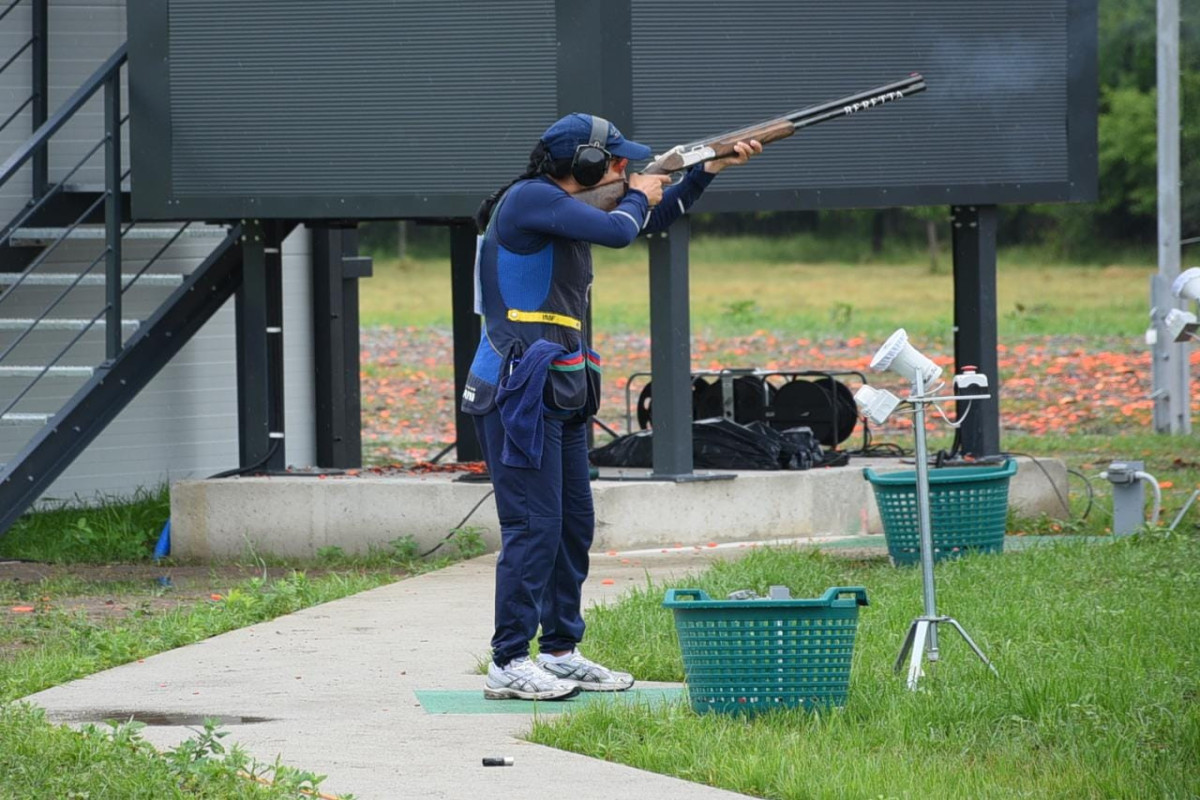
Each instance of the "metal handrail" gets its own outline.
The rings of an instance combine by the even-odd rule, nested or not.
[[[108,361],[115,359],[124,347],[121,313],[123,293],[141,278],[183,234],[189,224],[184,224],[145,264],[126,285],[120,271],[123,239],[136,223],[123,226],[120,210],[121,186],[131,170],[121,170],[120,157],[121,130],[128,117],[121,115],[120,69],[127,60],[127,46],[122,44],[71,96],[0,168],[0,187],[7,183],[26,162],[34,160],[35,167],[50,138],[103,87],[104,91],[104,135],[52,188],[35,191],[35,201],[0,233],[0,245],[10,241],[16,230],[36,213],[55,195],[63,191],[67,181],[103,147],[104,154],[105,190],[47,247],[25,267],[17,280],[0,293],[0,304],[16,290],[87,219],[103,204],[105,209],[106,246],[42,311],[0,354],[1,363],[35,330],[102,260],[107,260],[105,271],[106,302],[90,321],[86,321],[75,334],[0,411],[0,415],[6,414],[18,405],[28,394],[102,317],[107,317],[106,350]],[[11,10],[0,12],[0,19]],[[13,62],[13,57],[0,71]]]
[[[37,94],[32,94],[25,99],[25,100],[0,126],[0,133],[27,108],[37,98]]]
[[[127,285],[122,281],[121,293],[123,293],[136,284],[137,280],[149,270],[167,250],[171,246],[182,236],[192,223],[190,221],[183,224],[178,231],[175,232],[143,266],[138,272],[133,273]],[[123,231],[122,236],[128,233],[137,223],[132,223]]]
[[[7,8],[2,12],[0,12],[0,21],[1,21],[23,0],[13,0]]]
[[[29,382],[22,391],[15,396],[4,409],[0,410],[0,416],[9,413],[28,393],[78,342],[87,333],[92,330],[99,318],[108,311],[107,303],[89,322],[79,330],[73,338],[55,354]],[[183,234],[192,225],[190,221],[184,223],[175,234],[160,247],[122,289],[122,293],[135,284],[138,279],[150,269]],[[55,302],[54,305],[79,284],[83,277],[89,273],[107,253],[103,250],[64,291]],[[0,355],[0,363],[22,339],[53,309],[52,305],[28,328],[22,332],[21,337]],[[135,227],[136,223],[130,223],[122,232],[122,237]]]
[[[61,236],[51,244],[23,269],[19,277],[0,294],[0,304],[19,288],[24,282],[46,259],[83,221],[107,199],[107,193],[102,193],[96,200],[91,203],[85,211],[74,220]],[[0,245],[7,243],[18,228],[19,224],[10,227],[4,234],[0,234]],[[60,190],[64,184],[61,180],[33,209],[40,207],[45,200]],[[21,222],[29,218],[32,210],[21,217]],[[92,152],[99,150],[98,145]],[[103,139],[100,144],[105,144]]]
[[[43,208],[57,192],[63,191],[68,180],[94,156],[107,142],[107,138],[103,137],[52,187],[34,203],[28,206],[18,218],[13,220],[0,234],[0,247],[9,242],[15,230],[23,226],[25,222]],[[1,302],[4,296],[0,296]]]
[[[0,166],[0,187],[4,186],[35,153],[98,91],[102,88],[128,59],[127,44],[123,43],[63,104],[57,111],[40,126],[33,136]]]
[[[0,246],[7,244],[18,229],[52,199],[56,195],[64,190],[68,180],[108,142],[108,136],[100,139],[63,177],[40,198],[30,206],[0,234]],[[64,237],[60,237],[50,246],[49,251],[45,252],[24,268],[18,278],[0,293],[0,304],[24,283],[25,279],[31,275],[44,261],[44,256],[57,247]],[[82,216],[78,217],[66,233],[73,231],[107,196],[106,192],[96,201],[91,204]],[[128,118],[127,114],[121,121],[122,125]],[[127,169],[121,180],[130,173]]]
[[[108,253],[106,248],[61,292],[23,332],[0,353],[0,363],[4,360],[47,316],[79,283]],[[48,249],[38,256],[41,260],[66,239],[67,234],[79,224],[78,219],[67,232],[53,243]],[[90,208],[94,208],[105,198],[101,196]],[[91,209],[84,212],[84,217],[90,213]],[[107,305],[101,312],[107,311]]]
[[[30,37],[0,68],[0,73],[3,73],[13,62],[36,42],[37,37]]]

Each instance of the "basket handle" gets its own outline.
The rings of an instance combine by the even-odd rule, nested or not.
[[[706,592],[700,589],[668,589],[664,600],[664,604],[679,602],[680,598],[690,598],[691,600],[704,601],[710,600]]]
[[[866,591],[864,587],[858,586],[851,587],[830,587],[820,599],[824,603],[829,604],[843,595],[853,595],[857,605],[864,606],[869,605]]]

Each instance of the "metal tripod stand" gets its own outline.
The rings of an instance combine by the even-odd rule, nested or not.
[[[996,668],[956,619],[937,614],[933,568],[934,563],[929,493],[928,462],[925,426],[925,406],[934,402],[962,399],[986,399],[990,395],[974,395],[969,398],[950,396],[937,398],[925,395],[924,378],[918,370],[913,380],[913,394],[907,399],[914,407],[914,426],[916,441],[916,484],[924,608],[924,614],[912,622],[895,664],[895,671],[899,672],[907,656],[911,653],[907,682],[908,689],[915,690],[922,673],[922,662],[927,652],[929,662],[939,661],[937,626],[941,623],[948,623],[960,634],[975,654],[994,674],[998,675]]]

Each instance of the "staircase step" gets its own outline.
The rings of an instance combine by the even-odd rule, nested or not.
[[[78,286],[101,286],[105,284],[105,276],[101,274],[88,274],[79,278],[78,274],[56,273],[54,274],[30,274],[20,281],[21,286],[67,286],[73,284],[78,277]],[[182,284],[185,276],[177,274],[148,274],[140,275],[122,274],[122,284],[127,287],[132,284],[139,287],[160,286],[174,287]],[[16,284],[20,278],[21,273],[0,273],[0,286],[8,286]]]
[[[37,321],[36,325],[39,329],[54,330],[80,330],[90,326],[100,328],[106,327],[106,321],[102,319],[94,321],[83,319],[50,318]],[[34,325],[35,321],[31,319],[0,319],[0,330],[24,330]],[[138,320],[121,320],[122,327],[137,327],[142,323]]]
[[[90,377],[95,373],[95,368],[90,366],[60,366],[56,365],[51,367],[33,366],[0,366],[0,377],[36,377],[43,374],[44,369],[46,376],[69,377]]]
[[[73,193],[99,194],[108,190],[104,183],[66,183],[63,187],[63,192]],[[124,182],[121,187],[122,192],[131,192],[131,183]]]
[[[104,226],[87,226],[81,225],[73,229],[64,227],[20,228],[14,230],[9,240],[11,246],[45,247],[63,238],[73,240],[102,241],[106,239],[107,232]],[[123,240],[168,240],[179,234],[179,226],[172,227],[156,226],[135,226],[123,235]],[[227,234],[227,229],[221,226],[207,225],[191,225],[180,234],[180,239],[223,239]]]
[[[14,426],[35,424],[40,425],[44,424],[54,415],[49,413],[7,413],[0,416],[0,425]]]

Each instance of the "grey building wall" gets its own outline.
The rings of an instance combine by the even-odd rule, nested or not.
[[[231,300],[43,496],[43,500],[122,496],[175,479],[208,475],[237,465],[235,342],[233,304]],[[315,457],[311,312],[311,235],[302,227],[285,242],[283,251],[286,444],[289,464],[310,465]],[[125,8],[122,0],[49,1],[50,114],[125,40]],[[100,138],[102,100],[99,94],[51,141],[50,178],[53,183],[67,173]],[[218,235],[182,237],[157,260],[151,272],[187,273],[194,269],[220,240]],[[30,93],[31,57],[28,51],[0,75],[0,120],[6,118]],[[61,287],[21,287],[0,304],[0,318],[37,317],[62,291]],[[36,332],[3,359],[5,365],[42,365],[74,334]],[[83,378],[46,378],[13,411],[54,411],[81,385]],[[39,272],[79,272],[102,251],[100,241],[68,241],[51,254]],[[0,23],[0,64],[21,47],[31,33],[30,3],[24,1]],[[102,288],[76,288],[52,311],[52,317],[91,317],[102,303]],[[0,189],[0,225],[13,218],[31,196],[28,167]],[[130,289],[125,296],[125,317],[145,319],[171,291],[166,287]],[[60,363],[93,366],[103,359],[103,332],[87,333]],[[126,238],[124,273],[137,272],[166,241]],[[6,157],[30,137],[31,119],[28,109],[0,134],[0,157]],[[0,463],[9,460],[25,443],[35,428],[0,426]],[[104,181],[99,153],[68,181],[73,184],[96,187]],[[0,377],[0,408],[25,387],[28,379]],[[15,333],[0,331],[0,353],[14,340]],[[127,135],[123,163],[129,165]]]

